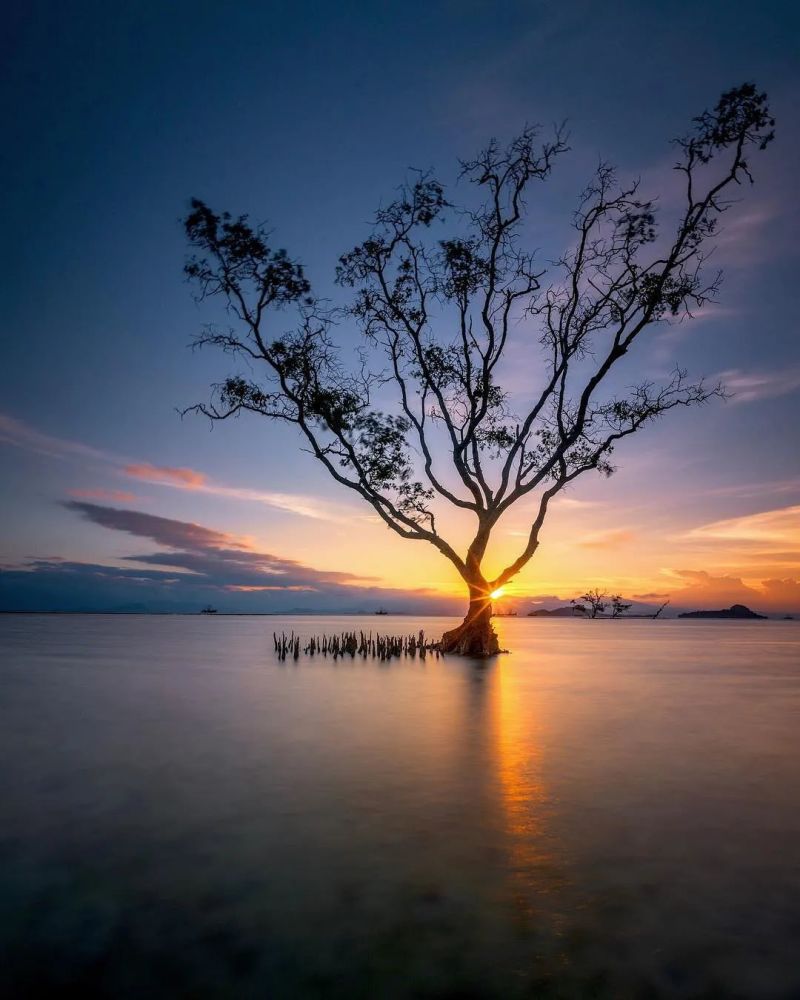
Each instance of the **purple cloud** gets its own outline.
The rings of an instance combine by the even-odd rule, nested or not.
[[[372,578],[359,577],[350,573],[319,570],[299,562],[259,550],[234,535],[193,523],[80,501],[65,501],[64,506],[96,525],[157,543],[160,551],[122,556],[125,567],[35,557],[21,566],[0,566],[0,610],[155,610],[192,611],[210,602],[222,610],[261,611],[319,610],[334,611],[372,610],[381,604],[395,610],[429,613],[458,613],[462,602],[423,590],[409,591],[391,590],[372,585]]]

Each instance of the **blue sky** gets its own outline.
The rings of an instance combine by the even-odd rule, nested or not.
[[[372,587],[387,587],[401,604],[403,589],[433,592],[441,603],[459,587],[438,554],[401,551],[402,542],[381,535],[301,451],[289,430],[242,421],[210,430],[202,419],[179,420],[174,408],[206,398],[209,384],[228,372],[225,358],[189,352],[186,345],[209,314],[195,304],[181,274],[185,248],[179,220],[193,194],[215,206],[269,220],[279,243],[304,260],[317,290],[330,294],[336,258],[365,235],[370,215],[412,168],[435,166],[444,177],[491,136],[508,137],[527,122],[568,121],[572,147],[534,208],[531,238],[540,246],[557,246],[576,196],[601,154],[658,191],[669,186],[670,139],[724,89],[751,78],[771,94],[779,134],[720,240],[719,260],[728,275],[717,307],[695,323],[662,333],[639,363],[655,369],[676,358],[701,374],[726,373],[737,399],[665,423],[630,444],[614,481],[583,487],[584,508],[565,509],[554,530],[553,562],[521,579],[520,595],[559,594],[596,581],[648,593],[660,581],[673,594],[697,584],[669,573],[707,573],[709,599],[764,594],[763,581],[800,579],[798,434],[800,355],[796,315],[798,126],[797,7],[787,3],[403,3],[137,3],[78,3],[32,3],[4,13],[1,89],[3,125],[3,363],[0,368],[1,562],[6,569],[1,606],[13,606],[22,581],[36,604],[37,570],[30,560],[61,559],[73,566],[121,566],[131,554],[153,554],[163,542],[146,535],[131,549],[131,535],[66,504],[77,502],[138,511],[247,538],[253,548],[325,573],[352,573],[351,591],[311,591],[290,599],[334,607],[376,601]],[[768,515],[781,526],[768,549],[753,549],[753,522],[692,537],[692,532]],[[354,524],[385,547],[392,572],[347,549]],[[148,478],[123,471],[146,466],[197,471],[206,491],[156,473]],[[47,601],[69,604],[83,570],[46,582]],[[166,601],[161,583],[140,586],[148,607]],[[263,592],[252,607],[277,608],[289,595]],[[789,585],[773,607],[800,608]],[[554,564],[567,558],[573,577],[559,577]],[[245,600],[235,592],[216,593],[220,604]]]

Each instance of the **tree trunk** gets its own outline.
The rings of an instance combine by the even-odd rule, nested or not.
[[[485,581],[469,585],[470,601],[468,612],[462,624],[442,636],[440,646],[441,652],[476,657],[488,657],[500,652],[497,636],[491,623],[492,606]]]

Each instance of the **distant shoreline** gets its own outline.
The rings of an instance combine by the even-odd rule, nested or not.
[[[192,611],[98,611],[19,610],[0,610],[0,615],[105,616],[121,617],[125,616],[170,617],[174,616],[211,618],[228,617],[273,617],[288,616],[309,617],[326,615],[336,617],[354,617],[358,616],[383,617],[459,617],[458,613],[404,612],[388,612],[379,616],[373,611],[286,611],[264,612],[231,612],[217,611],[212,614]]]
[[[373,611],[321,611],[231,612],[218,611],[211,615],[193,611],[101,611],[83,610],[79,611],[37,610],[0,610],[0,616],[31,615],[70,617],[85,616],[122,617],[185,617],[202,618],[239,617],[340,617],[344,618],[359,617],[444,618],[459,618],[460,613],[406,612],[389,612],[385,615],[376,616]],[[533,619],[539,621],[550,619],[572,621],[623,621],[627,620],[652,621],[720,621],[735,622],[760,620],[765,621],[800,621],[800,612],[787,612],[749,618],[728,617],[676,615],[657,618],[646,615],[640,616],[598,617],[594,619],[582,616],[497,616],[505,619],[509,617],[519,620]]]

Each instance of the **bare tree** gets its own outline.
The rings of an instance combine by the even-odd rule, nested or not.
[[[194,200],[184,225],[195,254],[185,266],[201,297],[222,296],[235,320],[234,328],[206,327],[196,343],[216,346],[248,362],[249,373],[232,375],[216,386],[211,402],[188,408],[219,420],[247,411],[294,425],[309,449],[338,483],[362,497],[399,536],[432,544],[456,567],[469,592],[469,608],[463,624],[442,636],[442,650],[488,655],[499,649],[491,623],[491,594],[513,578],[535,554],[552,497],[587,472],[612,473],[611,455],[617,443],[671,409],[702,403],[723,390],[692,379],[680,367],[662,384],[645,378],[622,394],[608,389],[609,375],[650,325],[689,314],[715,294],[720,276],[704,274],[703,264],[730,191],[751,178],[749,155],[771,142],[773,123],[764,94],[749,83],[723,94],[713,111],[704,111],[676,144],[685,195],[674,230],[659,235],[653,202],[639,193],[639,183],[619,184],[613,168],[602,162],[574,214],[575,245],[547,270],[521,242],[531,189],[546,178],[567,145],[562,131],[541,142],[537,128],[527,128],[505,148],[493,140],[475,159],[462,163],[461,177],[476,187],[472,205],[456,209],[435,177],[418,173],[376,217],[371,236],[339,259],[337,281],[354,295],[347,309],[332,310],[313,295],[301,265],[282,250],[271,250],[267,229]],[[519,554],[491,580],[481,570],[492,530],[513,504],[533,503],[529,535]],[[518,324],[529,345],[541,350],[541,366],[523,406],[500,385],[498,366],[506,353],[512,324]],[[475,516],[475,534],[463,555],[448,542],[439,521],[446,503]],[[337,338],[337,323],[356,321],[365,336],[361,362],[348,366]],[[275,312],[294,307],[298,319],[290,332],[281,332]],[[447,238],[433,238],[433,228],[447,219],[454,228]]]
[[[631,609],[632,604],[623,602],[621,595],[617,594],[610,597],[612,613],[610,617],[615,618],[623,616]]]
[[[571,603],[574,609],[585,614],[589,617],[593,619],[604,613],[608,606],[608,597],[607,593],[598,589],[591,589],[579,597],[572,600]]]

